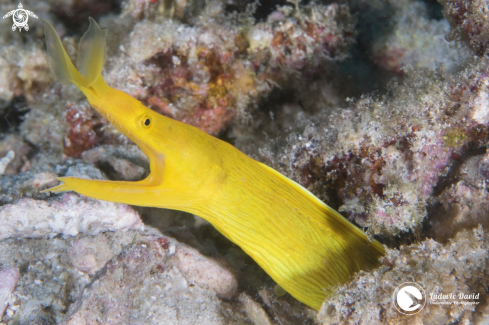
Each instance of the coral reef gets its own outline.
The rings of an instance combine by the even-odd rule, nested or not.
[[[203,18],[193,26],[187,26],[175,20],[155,21],[144,20],[136,24],[126,44],[121,45],[126,51],[113,60],[113,66],[108,68],[107,83],[140,99],[150,107],[163,114],[196,126],[213,135],[217,135],[230,126],[236,116],[247,118],[253,103],[265,96],[275,87],[285,83],[296,73],[307,75],[314,74],[321,63],[344,58],[349,44],[353,41],[353,25],[346,6],[332,5],[328,6],[310,5],[293,10],[289,7],[283,7],[271,18],[273,23],[259,23],[251,26],[233,19],[226,20],[214,18],[208,21]]]
[[[443,68],[450,72],[456,69],[457,65],[465,61],[469,55],[468,51],[463,47],[459,47],[453,43],[449,43],[445,38],[450,28],[448,23],[445,19],[440,20],[434,19],[429,17],[426,3],[418,1],[402,0],[404,1],[388,1],[393,12],[390,17],[393,22],[390,31],[373,42],[371,49],[373,60],[383,68],[394,72],[399,75],[403,74],[403,67],[409,66],[417,69],[424,68],[428,68],[433,70],[439,65],[443,65]],[[412,19],[412,17],[417,17],[417,19]]]
[[[456,322],[464,323],[483,324],[489,320],[487,300],[488,273],[487,264],[489,260],[488,250],[489,238],[480,225],[477,229],[469,231],[465,230],[459,233],[445,245],[439,243],[431,239],[409,246],[402,246],[398,249],[388,250],[384,260],[384,266],[372,272],[359,274],[348,284],[339,288],[337,296],[332,297],[325,302],[317,317],[321,324],[444,324]],[[479,298],[471,300],[478,304],[452,304],[448,306],[444,305],[434,304],[428,301],[423,309],[415,315],[407,317],[392,307],[392,296],[396,287],[405,282],[415,282],[421,285],[429,298],[433,294],[465,293],[464,294],[480,293]]]
[[[13,33],[11,28],[12,24],[12,18],[0,20],[0,23],[0,60],[0,99],[9,101],[24,94],[30,101],[34,100],[35,95],[41,95],[45,91],[45,87],[49,86],[53,79],[49,72],[46,60],[44,59],[43,46],[43,41],[39,38],[43,36],[42,21],[39,19],[29,19],[30,28],[28,33]],[[23,4],[28,6],[29,10],[46,19],[50,19],[50,5],[44,1],[30,1]],[[18,4],[13,1],[3,1],[0,4],[0,11],[3,15],[13,9],[16,9]]]
[[[261,151],[280,170],[318,194],[329,190],[329,194],[338,197],[343,203],[338,210],[347,212],[350,218],[363,227],[368,227],[371,233],[382,233],[395,234],[401,231],[416,230],[426,215],[426,205],[441,175],[445,175],[454,160],[459,158],[470,147],[479,147],[484,145],[487,138],[488,119],[486,102],[487,82],[484,77],[489,63],[483,60],[470,69],[454,75],[433,74],[429,77],[415,75],[402,86],[392,86],[390,91],[395,96],[384,96],[376,99],[371,96],[364,96],[352,104],[350,108],[327,115],[318,123],[308,125],[302,133],[289,135],[287,147],[276,154],[266,150]]]
[[[488,31],[489,23],[487,15],[487,1],[481,0],[471,0],[467,1],[453,0],[438,0],[444,6],[444,14],[452,28],[450,32],[446,37],[450,40],[463,40],[468,44],[477,55],[484,55],[487,51],[487,41],[489,37]]]
[[[64,24],[70,28],[79,28],[79,25],[86,25],[89,17],[97,18],[113,12],[119,12],[121,7],[121,0],[112,0],[103,2],[91,0],[72,0],[68,1],[54,0],[49,0],[49,4],[51,9],[58,19],[60,19]]]
[[[220,298],[229,299],[233,298],[237,291],[237,283],[234,274],[231,273],[228,268],[218,264],[214,261],[204,257],[194,249],[183,245],[178,245],[175,249],[175,259],[174,264],[182,273],[185,277],[193,283],[212,289]],[[170,248],[171,253],[171,249],[168,242],[167,246]]]

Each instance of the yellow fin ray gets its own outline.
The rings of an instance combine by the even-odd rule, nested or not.
[[[88,83],[85,77],[77,71],[65,50],[53,26],[51,26],[48,22],[44,20],[44,27],[47,49],[47,60],[51,71],[56,79],[63,84],[73,83],[78,86],[87,87]]]
[[[94,19],[90,17],[90,26],[81,39],[79,44],[77,62],[78,71],[85,77],[89,86],[94,82],[101,73],[106,60],[106,42],[107,30],[101,30],[100,28]]]

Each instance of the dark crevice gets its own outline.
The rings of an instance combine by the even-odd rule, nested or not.
[[[432,197],[436,197],[440,195],[444,190],[453,184],[459,181],[460,168],[464,162],[471,158],[475,156],[481,155],[486,153],[486,148],[473,148],[475,149],[470,149],[465,152],[459,159],[453,161],[452,165],[448,174],[439,178],[437,185],[434,187]]]
[[[254,296],[256,301],[260,302],[264,310],[270,318],[280,325],[312,325],[317,323],[313,319],[301,311],[304,305],[293,298],[290,294],[286,294],[279,296],[275,295],[275,290],[263,288],[258,294]]]
[[[444,19],[443,12],[443,7],[439,1],[435,0],[424,0],[427,6],[428,16],[430,19],[439,20]]]
[[[391,249],[399,249],[400,246],[407,246],[418,243],[428,238],[428,234],[426,228],[427,218],[425,217],[422,223],[415,230],[403,231],[394,236],[379,235],[375,235],[374,238],[384,245]]]
[[[14,97],[10,102],[6,101],[0,99],[0,137],[5,135],[6,133],[10,133],[18,131],[19,127],[24,119],[24,115],[30,110],[28,106],[26,98],[22,95],[23,96]]]
[[[444,204],[446,198],[450,198],[450,194],[445,195],[442,193],[446,190],[452,191],[449,189],[461,180],[461,169],[465,162],[475,157],[485,155],[487,151],[486,148],[474,148],[466,151],[460,159],[455,161],[447,176],[441,177],[435,189],[431,204],[428,208],[427,216],[424,220],[423,225],[428,238],[432,238],[439,242],[445,244],[459,232],[464,229],[471,229],[475,227],[479,224],[486,228],[488,227],[489,223],[483,212],[473,208],[470,214],[460,219],[459,215],[460,211],[458,205]],[[473,186],[465,181],[465,177],[463,181],[468,187]]]
[[[111,13],[116,14],[120,14],[122,10],[122,1],[118,0],[92,1],[94,0],[76,0],[71,3],[54,7],[53,10],[58,19],[66,26],[69,35],[82,35],[88,28],[89,22],[88,17],[92,17],[97,21],[101,17]]]
[[[348,90],[347,97],[359,97],[363,94],[375,92],[379,95],[387,93],[387,84],[394,79],[399,79],[399,77],[393,72],[384,69],[370,59],[369,45],[368,45],[360,41],[350,47],[349,57],[345,60],[338,63],[339,69],[344,76],[344,89]]]
[[[276,132],[284,131],[281,126],[277,124],[274,118],[277,114],[280,109],[286,104],[295,103],[297,98],[295,92],[291,89],[284,89],[274,88],[260,103],[260,107],[258,111],[263,113],[261,119],[266,127],[267,131],[267,136],[271,138],[278,138],[278,134],[273,134]]]
[[[114,169],[110,163],[106,162],[100,162],[96,164],[96,167],[106,175],[111,180],[121,180],[120,177],[119,173]]]

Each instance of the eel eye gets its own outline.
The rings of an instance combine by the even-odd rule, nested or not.
[[[143,129],[148,129],[150,128],[152,123],[152,119],[151,116],[147,115],[145,115],[140,118],[140,124]]]

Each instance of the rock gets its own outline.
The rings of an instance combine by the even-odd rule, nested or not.
[[[23,323],[44,321],[68,324],[92,324],[98,320],[106,324],[159,324],[163,323],[194,324],[229,324],[233,314],[222,313],[214,282],[220,274],[228,275],[225,281],[231,288],[220,290],[229,293],[237,289],[236,281],[231,272],[212,260],[201,255],[189,247],[161,234],[155,229],[146,227],[146,230],[129,230],[125,232],[98,233],[94,236],[79,233],[76,237],[25,239],[7,239],[0,242],[0,264],[10,268],[17,266],[23,269],[17,287],[9,304],[4,321],[18,319]],[[186,256],[181,259],[177,256],[184,252]]]
[[[24,173],[11,175],[3,175],[0,179],[0,204],[10,203],[23,197],[30,197],[39,199],[48,197],[48,195],[40,192],[42,190],[57,185],[58,181],[56,179],[57,175],[52,172],[43,172],[39,173],[28,172]]]
[[[149,160],[137,146],[133,145],[120,146],[107,145],[101,146],[86,151],[81,155],[84,162],[100,166],[107,171],[107,173],[112,180],[121,180],[132,181],[141,180],[149,174]],[[106,167],[110,165],[110,169]]]
[[[16,268],[8,268],[0,270],[0,320],[8,304],[8,300],[15,288],[19,277],[19,270]]]
[[[239,300],[243,307],[247,315],[251,319],[252,324],[257,325],[273,325],[263,308],[248,295],[245,293],[240,293]]]
[[[11,150],[7,152],[7,153],[4,157],[0,159],[0,175],[2,175],[4,173],[7,166],[15,157],[15,152],[12,150]]]
[[[138,229],[143,226],[138,214],[127,205],[90,199],[73,193],[65,193],[56,200],[42,201],[25,198],[14,204],[8,204],[0,207],[0,222],[2,226],[0,230],[0,239],[11,238],[51,238],[58,235],[69,236],[75,236],[81,233],[93,235],[107,231]]]
[[[85,289],[82,297],[69,308],[64,324],[77,325],[99,322],[106,324],[159,324],[163,323],[194,324],[227,324],[228,320],[221,314],[218,300],[212,286],[216,287],[213,280],[225,272],[216,265],[193,250],[166,237],[156,237],[150,240],[138,241],[123,251],[117,256],[108,262],[105,266]],[[176,255],[186,254],[186,258],[169,258],[176,246]],[[236,284],[236,278],[224,280]]]
[[[221,298],[230,299],[237,293],[238,285],[235,275],[230,271],[229,267],[225,267],[218,262],[202,255],[196,250],[185,245],[180,244],[177,245],[174,253],[175,257],[174,264],[185,276],[191,282],[210,289],[216,292],[217,296]]]

